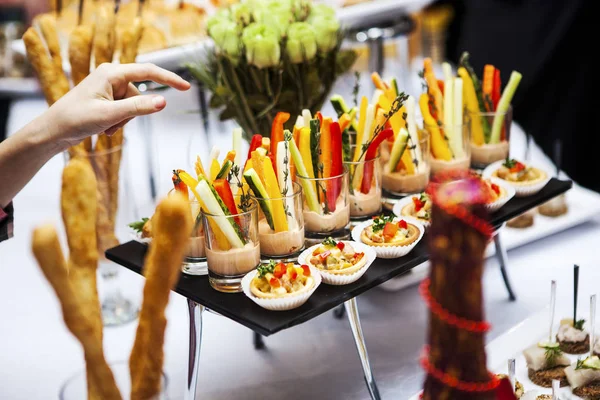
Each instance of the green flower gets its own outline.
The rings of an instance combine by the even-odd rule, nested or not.
[[[340,28],[340,24],[335,16],[319,16],[313,18],[310,22],[315,31],[317,44],[319,52],[326,53],[335,48],[338,42],[338,32]]]
[[[240,23],[244,26],[249,25],[251,21],[252,14],[251,13],[250,8],[247,4],[243,3],[234,4],[231,8],[231,12],[234,20]]]
[[[216,45],[221,51],[227,55],[236,63],[239,59],[241,51],[241,44],[239,39],[240,33],[240,28],[234,21],[221,21],[220,23],[214,24],[209,30],[209,35],[214,41]]]
[[[278,32],[273,28],[261,23],[252,23],[242,31],[242,40],[246,48],[246,55],[248,63],[261,69],[278,65],[280,61],[281,53]]]
[[[287,53],[292,63],[297,64],[305,61],[309,61],[315,57],[317,52],[317,41],[314,29],[310,24],[303,22],[297,22],[290,25],[287,32],[288,40],[287,38],[286,49]]]
[[[209,32],[211,28],[215,25],[219,24],[223,22],[231,22],[229,10],[225,9],[220,9],[216,14],[207,20],[207,29]]]
[[[308,19],[309,22],[313,22],[311,21],[319,17],[329,17],[334,18],[336,17],[336,13],[334,9],[324,4],[313,4],[311,7],[310,13]]]
[[[270,2],[265,4],[259,9],[254,11],[255,20],[277,30],[278,34],[282,36],[286,33],[288,26],[295,20],[292,12],[290,6],[279,2]]]

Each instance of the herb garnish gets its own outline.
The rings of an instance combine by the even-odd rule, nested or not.
[[[578,330],[583,331],[583,327],[585,322],[585,319],[581,319],[574,322],[573,327]]]
[[[263,264],[258,266],[257,269],[259,277],[262,278],[268,273],[273,273],[274,269],[277,264],[277,262],[273,260],[269,260],[269,264]]]
[[[586,369],[588,368],[584,365],[584,360],[580,359],[578,359],[576,363],[576,365],[575,370]]]
[[[373,220],[372,227],[373,233],[383,230],[387,222],[392,223],[394,219],[394,215],[381,215],[374,218]]]
[[[514,167],[516,167],[515,166],[517,162],[515,159],[510,159],[508,156],[503,164],[506,168],[510,169]]]
[[[328,238],[324,240],[322,244],[326,246],[336,247],[337,243],[332,237],[328,237]]]
[[[239,209],[245,212],[249,210],[252,204],[251,203],[250,194],[245,192],[244,186],[239,177],[240,175],[240,168],[237,164],[233,164],[230,170],[227,180],[230,182],[235,179],[237,187],[238,187],[241,193],[240,198],[240,202],[238,205]]]
[[[142,218],[142,220],[140,221],[133,222],[129,224],[128,225],[128,226],[137,232],[140,233],[143,231],[143,228],[146,223],[149,219],[150,218]]]
[[[559,356],[563,354],[559,347],[546,347],[545,350],[545,359],[548,366],[554,366]]]
[[[353,99],[354,107],[358,107],[358,96],[360,89],[360,81],[361,73],[357,71],[356,70],[354,74],[355,80],[352,93],[353,97]]]

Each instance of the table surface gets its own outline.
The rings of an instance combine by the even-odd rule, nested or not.
[[[293,310],[279,312],[269,311],[258,306],[242,293],[232,294],[221,293],[211,288],[206,276],[200,277],[183,274],[174,290],[187,298],[196,302],[253,330],[266,336],[307,321],[378,285],[415,267],[428,259],[426,237],[408,255],[399,259],[378,259],[372,264],[363,277],[354,283],[342,286],[321,285],[303,306]],[[552,179],[537,195],[523,198],[514,198],[503,207],[491,216],[491,224],[498,226],[510,219],[570,189],[573,182]],[[137,273],[141,273],[147,246],[134,240],[106,251],[107,258],[132,270]]]

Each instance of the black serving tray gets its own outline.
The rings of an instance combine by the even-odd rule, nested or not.
[[[196,302],[261,334],[267,336],[307,321],[392,278],[407,272],[428,259],[426,240],[422,240],[407,256],[393,260],[377,259],[361,279],[352,284],[341,286],[333,286],[322,284],[304,305],[294,310],[277,312],[263,309],[246,297],[243,293],[229,294],[219,292],[211,288],[206,276],[190,276],[183,274],[174,290],[185,297]],[[540,192],[533,196],[522,198],[514,198],[498,211],[491,215],[491,223],[497,228],[505,222],[569,190],[572,186],[572,182],[552,179]],[[107,258],[137,273],[141,273],[147,246],[134,240],[106,251]]]

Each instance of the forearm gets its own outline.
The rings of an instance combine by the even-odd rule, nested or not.
[[[52,157],[65,149],[64,143],[60,143],[53,139],[51,123],[47,118],[48,112],[31,122],[15,134],[0,143],[0,207],[5,207],[20,191],[46,162]]]

